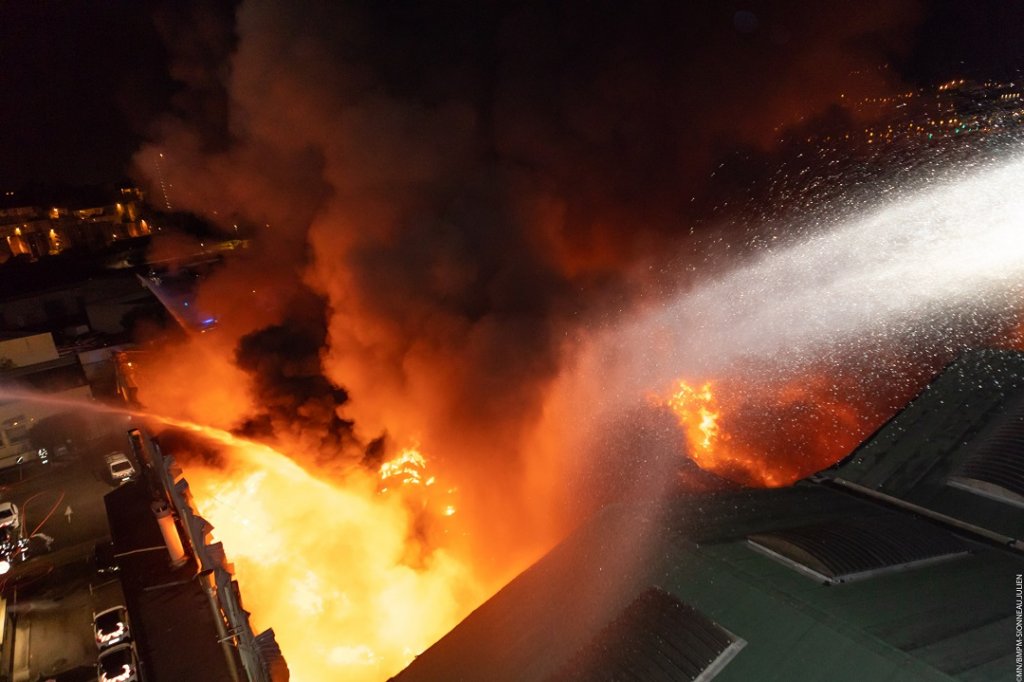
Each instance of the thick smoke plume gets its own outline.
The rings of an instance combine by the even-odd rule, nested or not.
[[[200,302],[221,316],[221,335],[242,340],[237,359],[254,377],[256,416],[249,415],[248,429],[286,429],[286,420],[310,418],[340,443],[350,434],[362,444],[387,433],[454,460],[470,480],[498,472],[511,492],[530,475],[522,454],[543,417],[545,393],[585,328],[606,323],[640,296],[671,245],[674,253],[709,188],[718,153],[740,145],[768,148],[781,128],[792,127],[843,100],[895,86],[884,62],[916,14],[913,3],[891,3],[870,10],[826,3],[755,3],[742,11],[712,3],[444,3],[309,3],[300,8],[258,0],[238,5],[233,28],[208,10],[182,18],[169,10],[161,24],[180,58],[174,75],[184,84],[176,114],[166,118],[136,160],[142,174],[165,185],[174,206],[197,211],[232,234],[236,224],[257,228],[254,248],[209,281]],[[282,366],[296,313],[287,308],[305,286],[326,300],[326,335],[321,357],[326,378],[313,392],[349,396],[338,417],[328,415],[330,402],[299,400],[286,386],[297,378]],[[303,382],[317,369],[308,344],[301,344]]]
[[[167,14],[165,28],[182,55],[178,104],[137,157],[138,167],[175,207],[202,214],[231,237],[252,235],[250,248],[236,253],[205,283],[197,305],[218,315],[218,329],[167,355],[166,381],[147,382],[151,404],[271,442],[313,470],[325,507],[303,498],[313,479],[286,460],[251,451],[244,464],[267,458],[275,471],[242,478],[242,467],[208,472],[208,498],[234,491],[220,504],[219,531],[250,552],[239,578],[257,581],[262,617],[287,619],[296,603],[331,586],[327,601],[309,601],[317,627],[281,636],[317,679],[376,679],[393,672],[596,505],[615,497],[731,485],[679,460],[687,442],[663,400],[673,381],[713,382],[724,448],[737,456],[712,469],[738,483],[781,485],[833,463],[913,396],[936,370],[964,350],[1000,337],[1021,346],[1020,159],[958,164],[963,174],[919,174],[923,186],[894,182],[881,200],[843,187],[814,196],[844,199],[845,212],[801,204],[799,227],[718,226],[719,208],[761,163],[783,167],[791,148],[772,148],[780,137],[859,124],[844,103],[904,90],[885,64],[917,13],[914,3],[754,3],[741,10],[714,2],[579,2],[307,3],[242,2],[232,16]],[[297,510],[278,535],[312,562],[310,572],[286,570],[303,584],[286,586],[251,538],[270,508]],[[374,471],[398,452],[422,463],[397,476]],[[750,161],[745,170],[720,165],[739,154]],[[740,244],[739,233],[758,233],[758,244]],[[236,500],[246,500],[252,518],[238,514]],[[337,547],[326,552],[321,527]]]
[[[327,334],[322,300],[307,294],[292,301],[288,316],[282,322],[247,334],[240,339],[235,356],[235,364],[250,375],[255,394],[256,414],[248,418],[238,429],[241,434],[256,439],[284,438],[302,453],[308,453],[308,462],[325,468],[359,454],[361,449],[352,432],[352,423],[339,417],[339,409],[347,399],[347,393],[324,377],[320,354]]]

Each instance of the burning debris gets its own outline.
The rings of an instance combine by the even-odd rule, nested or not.
[[[429,485],[433,483],[433,478],[424,480],[424,471],[426,467],[426,461],[417,449],[409,448],[401,451],[396,457],[381,464],[379,472],[383,491],[387,491],[387,486],[392,482],[397,485]]]
[[[657,401],[675,416],[685,437],[685,453],[701,468],[742,484],[758,487],[775,487],[787,485],[829,466],[849,452],[868,433],[883,422],[903,402],[887,394],[883,403],[866,395],[863,389],[848,384],[849,377],[808,373],[798,378],[781,382],[725,377],[714,385],[708,381],[697,388],[682,379],[678,381],[672,394]]]

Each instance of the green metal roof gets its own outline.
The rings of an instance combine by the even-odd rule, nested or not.
[[[560,671],[645,590],[658,587],[747,643],[714,679],[723,681],[876,680],[984,680],[985,670],[1013,670],[1013,578],[1024,571],[1024,556],[961,536],[970,553],[944,562],[871,577],[850,583],[826,586],[749,547],[746,535],[814,521],[875,516],[891,512],[842,492],[804,483],[790,489],[744,491],[704,497],[680,497],[663,506],[610,507],[498,593],[396,677],[400,682],[469,680],[512,681],[544,680]]]
[[[1014,673],[1014,578],[1024,572],[1024,555],[1001,538],[1024,533],[1024,509],[947,484],[949,477],[1024,400],[1024,353],[985,351],[964,356],[844,462],[817,478],[785,489],[724,491],[700,496],[679,496],[659,503],[611,505],[495,595],[393,679],[402,682],[540,682],[586,664],[588,654],[629,668],[629,656],[648,656],[650,640],[622,637],[626,650],[616,651],[608,635],[636,612],[638,596],[659,590],[743,642],[742,648],[716,673],[715,682],[887,681],[974,681],[1011,678]],[[747,536],[758,534],[800,539],[800,549],[815,553],[815,542],[824,543],[824,559],[835,560],[834,541],[860,567],[855,551],[870,551],[871,532],[842,538],[843,528],[868,529],[904,528],[897,516],[938,536],[935,546],[964,548],[940,561],[916,561],[918,551],[898,552],[899,533],[886,538],[889,546],[866,565],[886,570],[859,571],[855,580],[831,584],[794,569],[793,562],[751,546]],[[687,633],[658,633],[676,647]],[[634,669],[650,670],[645,658]]]
[[[968,460],[987,444],[994,433],[1005,428],[1009,420],[1019,419],[1024,406],[1024,352],[985,350],[966,354],[950,366],[907,407],[838,465],[822,473],[818,478],[856,487],[866,493],[875,493],[895,498],[1013,539],[1024,538],[1024,506],[1016,506],[952,485]]]

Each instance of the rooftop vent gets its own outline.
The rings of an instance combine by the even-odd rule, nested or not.
[[[918,567],[967,554],[968,546],[951,533],[911,518],[893,514],[868,518],[840,520],[748,536],[748,542],[753,548],[808,576],[827,584],[834,584],[872,577],[879,574]]]
[[[705,682],[715,677],[746,643],[710,620],[695,609],[660,589],[653,588],[644,592],[588,643],[578,651],[562,669],[549,678],[546,682],[610,682],[622,680],[643,680],[647,682]]]
[[[1018,408],[1015,414],[993,431],[947,482],[949,485],[1020,507],[1024,507],[1024,410]]]

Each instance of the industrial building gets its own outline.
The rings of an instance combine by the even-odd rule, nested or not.
[[[609,506],[500,591],[394,678],[398,682],[609,680],[836,681],[974,681],[1013,678],[1020,673],[1024,516],[1024,353],[988,350],[966,354],[949,367],[910,404],[837,466],[788,488],[733,490]]]
[[[149,682],[196,680],[232,682],[285,682],[288,678],[287,666],[271,629],[256,635],[251,628],[231,566],[220,543],[211,541],[212,526],[197,513],[185,480],[173,457],[163,453],[158,445],[138,429],[129,433],[132,454],[141,476],[104,496],[113,548],[120,570],[120,580],[129,614],[135,624],[135,639]]]
[[[75,353],[60,353],[51,334],[45,333],[21,337],[0,342],[0,469],[18,464],[36,456],[34,443],[30,437],[30,431],[40,420],[66,410],[67,405],[36,400],[22,400],[16,391],[25,390],[36,392],[57,400],[88,401],[92,394],[81,356]]]

